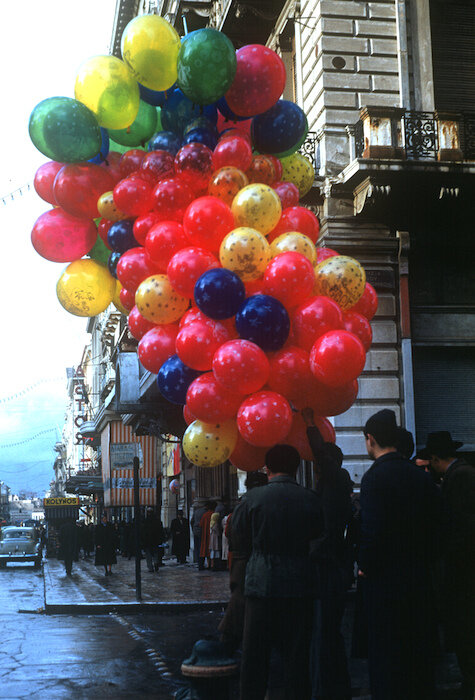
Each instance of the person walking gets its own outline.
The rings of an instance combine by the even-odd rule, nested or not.
[[[358,559],[368,626],[368,654],[372,700],[433,700],[435,691],[434,672],[435,631],[434,626],[434,597],[431,583],[436,551],[437,527],[440,520],[440,504],[437,488],[429,476],[397,452],[396,446],[400,437],[394,411],[383,409],[369,418],[364,429],[367,452],[374,462],[362,479],[360,500],[361,512],[361,531]]]
[[[162,522],[155,513],[153,508],[149,507],[146,511],[146,516],[141,528],[142,547],[144,551],[148,572],[159,572],[159,551],[164,539],[164,531]]]
[[[58,559],[63,559],[66,573],[67,576],[72,576],[72,571],[73,561],[78,561],[79,557],[79,529],[74,520],[75,519],[69,519],[60,526],[59,537],[60,546]]]
[[[172,555],[175,555],[179,564],[185,564],[189,552],[190,544],[190,534],[189,521],[184,517],[183,510],[178,510],[177,518],[172,520],[170,528],[172,539]]]
[[[207,511],[206,504],[200,505],[196,503],[193,507],[193,513],[191,517],[191,526],[193,537],[193,562],[200,564],[201,536],[201,531],[200,522],[203,515]]]
[[[462,676],[461,700],[473,700],[475,689],[475,468],[456,453],[463,443],[459,441],[453,441],[449,431],[429,432],[426,447],[417,455],[422,459],[428,459],[431,469],[442,478],[441,491],[443,513],[442,552],[443,566],[441,598],[443,609],[444,626],[449,644],[455,651]]]
[[[309,553],[310,543],[322,533],[319,503],[315,494],[297,484],[295,477],[300,463],[300,456],[296,449],[288,445],[276,445],[267,452],[266,463],[270,481],[268,486],[251,490],[234,509],[232,520],[232,534],[233,548],[247,559],[245,579],[245,608],[240,686],[240,700],[263,700],[266,694],[271,652],[274,648],[280,655],[287,698],[294,700],[308,700],[311,696],[309,666],[309,651],[312,627],[312,580]]]
[[[115,546],[116,542],[116,536],[112,524],[108,520],[106,512],[102,512],[101,523],[96,526],[95,533],[95,566],[104,566],[105,576],[112,575],[111,565],[117,563]]]

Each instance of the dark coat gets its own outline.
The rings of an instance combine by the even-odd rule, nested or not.
[[[467,463],[462,459],[457,459],[450,465],[443,479],[441,489],[444,520],[444,532],[443,536],[444,548],[444,557],[454,576],[475,577],[475,468]]]
[[[172,520],[170,528],[172,539],[172,555],[180,556],[184,556],[188,555],[190,546],[190,534],[189,521],[185,518],[180,519],[176,518]]]
[[[79,527],[72,521],[67,521],[60,527],[59,536],[60,546],[58,555],[58,559],[74,561],[78,561],[79,547]]]
[[[143,548],[152,550],[157,548],[164,542],[164,530],[163,525],[160,519],[154,515],[147,515],[147,516],[141,525],[141,539]]]
[[[116,544],[116,535],[112,524],[108,522],[105,524],[101,523],[96,526],[95,533],[95,565],[105,565],[116,564],[116,552],[115,548]]]
[[[233,549],[248,557],[245,582],[245,595],[261,598],[298,598],[312,595],[313,589],[309,554],[310,542],[322,534],[322,524],[318,500],[314,493],[302,487],[290,476],[283,475],[273,477],[268,485],[249,491],[236,507],[233,513],[232,526]]]

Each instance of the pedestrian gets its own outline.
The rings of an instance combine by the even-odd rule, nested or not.
[[[300,456],[296,449],[288,445],[276,445],[267,452],[266,461],[270,482],[268,486],[251,490],[236,506],[232,519],[232,534],[233,550],[247,559],[245,579],[245,608],[240,686],[240,700],[263,700],[266,694],[271,652],[274,648],[279,653],[283,671],[286,696],[289,700],[308,700],[311,696],[309,666],[309,651],[312,628],[312,580],[309,553],[310,543],[322,533],[319,504],[315,493],[300,486],[295,478],[300,462]]]
[[[367,452],[374,462],[362,479],[360,500],[361,512],[361,527],[358,563],[363,582],[363,593],[368,629],[368,652],[370,683],[373,700],[433,700],[435,691],[434,672],[435,631],[434,626],[434,594],[431,583],[435,558],[437,525],[440,518],[439,498],[436,486],[428,475],[398,453],[396,447],[400,437],[394,411],[383,409],[369,418],[364,429]]]
[[[341,628],[346,602],[346,593],[353,580],[353,562],[351,549],[346,537],[352,518],[352,498],[353,484],[347,470],[342,468],[343,455],[340,448],[333,443],[325,442],[314,420],[313,409],[307,408],[301,412],[307,426],[307,435],[314,458],[314,468],[317,479],[316,493],[323,518],[323,531],[312,547],[311,552],[315,570],[315,590],[314,613],[310,665],[312,688],[312,698],[316,700],[351,700],[351,683],[344,641]]]
[[[60,545],[58,558],[63,560],[67,577],[68,576],[72,576],[72,571],[73,561],[78,561],[79,557],[79,531],[77,526],[75,520],[71,518],[65,521],[61,526],[59,532],[59,539]]]
[[[102,512],[101,523],[96,526],[95,533],[95,566],[104,566],[105,576],[112,575],[111,565],[117,563],[115,550],[116,536],[112,524],[108,520],[106,512]]]
[[[157,516],[152,507],[148,507],[146,511],[146,516],[142,524],[141,531],[142,546],[144,551],[147,567],[149,572],[159,572],[159,551],[164,539],[164,531],[162,522]]]
[[[183,510],[178,510],[177,518],[172,520],[170,528],[172,539],[172,555],[176,556],[178,564],[185,564],[189,552],[190,544],[190,536],[189,521],[184,516]]]
[[[195,504],[193,507],[193,513],[191,519],[191,525],[193,537],[193,562],[200,564],[201,536],[201,531],[200,522],[203,515],[207,511],[206,504]]]
[[[210,521],[216,507],[216,502],[212,501],[208,501],[206,505],[206,510],[200,520],[201,539],[200,548],[199,570],[204,570],[205,566],[205,560],[207,560],[207,568],[211,569],[210,554]]]
[[[461,700],[472,700],[475,692],[475,468],[456,453],[463,443],[453,440],[449,431],[429,432],[426,447],[417,455],[422,459],[428,459],[432,470],[442,478],[441,487],[443,527],[442,538],[442,562],[443,568],[441,598],[443,609],[444,626],[448,641],[455,651],[462,676]]]
[[[211,568],[213,571],[217,571],[221,570],[222,542],[222,535],[221,516],[219,512],[215,512],[211,514],[210,525],[210,530],[209,545]]]
[[[229,567],[229,546],[227,525],[230,517],[229,511],[223,518],[221,523],[222,529],[222,545],[221,549],[222,553],[221,556],[223,569],[227,570]]]
[[[89,559],[94,549],[94,527],[91,522],[85,525],[84,532],[84,558]]]

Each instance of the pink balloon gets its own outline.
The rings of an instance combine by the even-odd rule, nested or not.
[[[277,192],[281,201],[282,209],[290,207],[297,206],[299,201],[299,191],[295,184],[290,182],[282,181],[280,182],[276,182],[272,185],[273,189]]]
[[[97,228],[92,220],[80,219],[74,217],[64,211],[60,208],[56,208],[41,215],[34,224],[31,234],[31,241],[37,253],[46,259],[55,262],[71,262],[81,258],[89,252],[97,240]]]
[[[53,161],[49,161],[39,167],[34,178],[34,188],[38,195],[44,200],[53,205],[57,204],[54,195],[53,189],[55,177],[64,164]]]
[[[250,395],[244,400],[239,409],[237,419],[238,429],[242,437],[252,445],[259,447],[270,447],[283,441],[289,432],[292,424],[292,412],[288,401],[280,394],[270,391],[261,391]]]

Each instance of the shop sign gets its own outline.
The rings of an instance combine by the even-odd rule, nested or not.
[[[133,458],[138,457],[140,462],[143,463],[143,456],[141,446],[137,441],[132,443],[114,443],[110,445],[110,460],[111,470],[122,469],[133,469]]]
[[[61,507],[66,506],[79,506],[80,504],[79,497],[52,497],[48,498],[44,498],[43,503],[44,507],[61,506]]]
[[[132,477],[113,477],[111,480],[111,488],[134,488],[134,481]],[[156,478],[139,478],[139,488],[155,488],[156,484]]]

